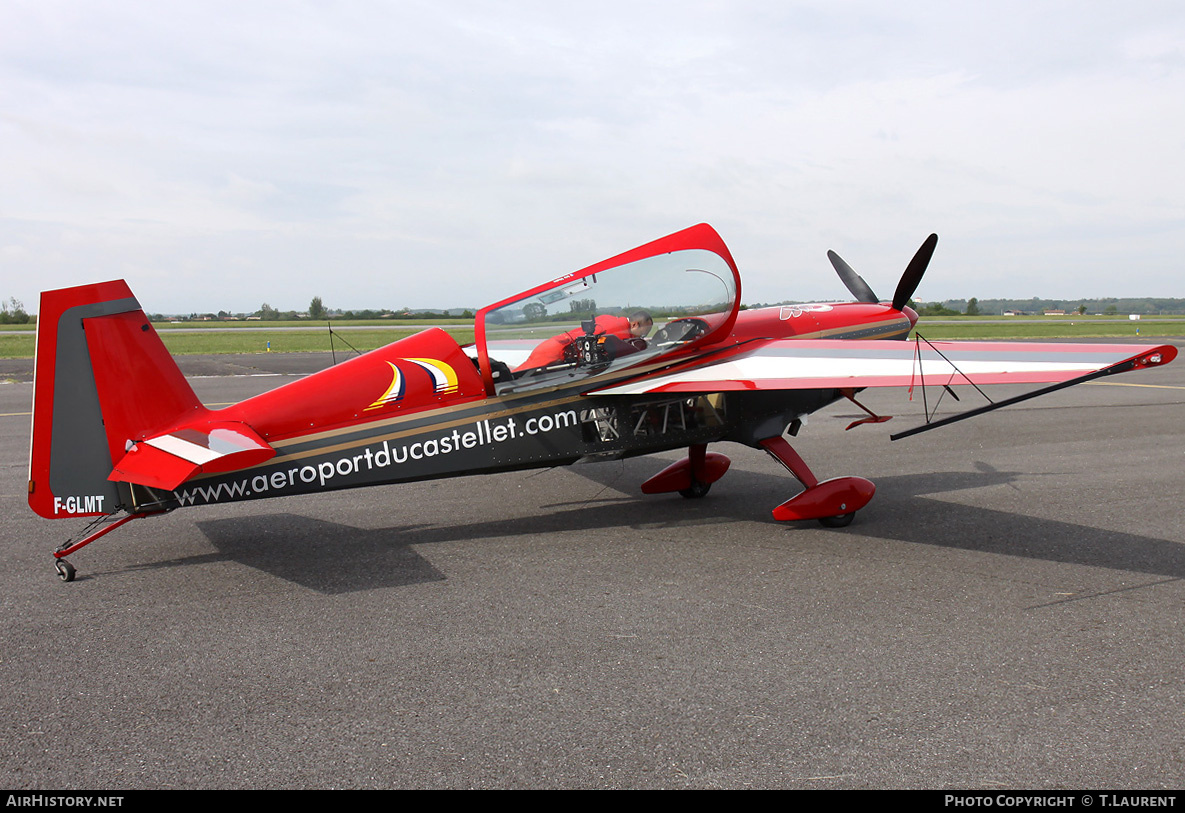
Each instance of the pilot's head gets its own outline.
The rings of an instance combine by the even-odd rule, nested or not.
[[[643,310],[638,310],[631,314],[629,318],[629,328],[631,336],[639,338],[643,338],[647,336],[653,327],[653,322],[652,318],[648,312]]]

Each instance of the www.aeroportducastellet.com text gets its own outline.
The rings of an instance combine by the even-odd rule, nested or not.
[[[1151,807],[1175,807],[1176,795],[1132,794],[1089,793],[1072,795],[978,794],[945,794],[944,807],[1052,807],[1075,808],[1106,807],[1140,808]]]
[[[124,796],[100,796],[92,795],[31,793],[29,794],[7,794],[5,803],[7,807],[122,807]]]

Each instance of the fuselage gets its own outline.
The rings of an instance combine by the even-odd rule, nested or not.
[[[587,394],[593,387],[589,378],[577,377],[539,388],[501,394],[487,392],[471,360],[441,331],[426,331],[223,410],[214,411],[221,419],[247,422],[277,450],[274,458],[251,469],[195,478],[170,495],[157,492],[141,497],[172,507],[299,494],[406,481],[564,465],[583,460],[612,459],[729,440],[756,446],[762,435],[777,434],[793,420],[841,398],[837,390],[809,390],[682,396],[606,397]],[[688,365],[711,363],[768,338],[905,339],[914,320],[884,304],[835,303],[780,306],[741,310],[731,332],[724,340],[595,377],[595,389]],[[446,382],[433,377],[422,362],[434,360],[450,374]],[[403,388],[400,400],[381,403],[397,385]]]

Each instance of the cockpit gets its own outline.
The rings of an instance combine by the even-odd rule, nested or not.
[[[687,348],[717,341],[728,335],[739,306],[739,278],[728,250],[713,229],[702,224],[482,309],[476,317],[476,351],[488,392],[502,394],[552,386],[641,365]]]

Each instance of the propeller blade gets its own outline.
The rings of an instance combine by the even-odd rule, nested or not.
[[[892,303],[892,307],[899,311],[906,305],[918,286],[931,259],[937,244],[938,238],[937,234],[931,234],[924,242],[912,259],[904,272],[896,290]]]
[[[827,256],[836,270],[841,280],[857,301],[868,303],[878,303],[879,299],[859,274],[836,253],[829,250]]]

